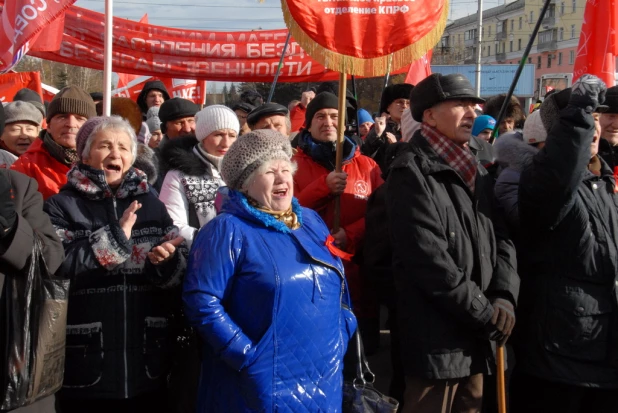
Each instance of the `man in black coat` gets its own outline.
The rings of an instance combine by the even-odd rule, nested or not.
[[[618,164],[618,86],[608,88],[606,95],[606,99],[603,105],[607,106],[606,110],[601,114],[600,122],[601,130],[601,139],[599,145],[599,154],[613,171]]]
[[[573,86],[570,96],[559,93],[552,95],[558,107],[553,124],[548,126],[548,135],[545,146],[522,172],[519,189],[519,212],[522,246],[519,252],[526,262],[526,272],[522,274],[522,292],[516,338],[517,364],[513,379],[512,412],[618,412],[618,199],[616,183],[611,168],[597,155],[600,129],[595,109],[604,100],[605,84],[595,76],[583,75]],[[544,101],[540,111],[551,102]]]
[[[482,102],[467,79],[457,74],[444,76],[435,73],[417,84],[410,96],[413,119],[423,123],[403,152],[393,161],[387,183],[387,208],[393,248],[393,268],[398,299],[402,358],[406,380],[403,412],[478,412],[482,403],[483,375],[487,373],[492,351],[490,340],[503,341],[508,337],[514,324],[514,308],[518,294],[519,285],[513,245],[505,234],[502,223],[493,221],[500,215],[494,213],[492,179],[474,158],[468,146],[475,117],[474,105]]]

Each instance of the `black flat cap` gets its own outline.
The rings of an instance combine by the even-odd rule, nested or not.
[[[258,121],[264,117],[268,116],[277,115],[287,116],[289,112],[286,106],[275,103],[266,103],[262,105],[257,107],[250,112],[247,117],[247,123],[251,129],[256,125]]]
[[[232,106],[232,111],[241,110],[247,113],[249,113],[256,108],[252,105],[248,103],[244,102],[241,101]]]
[[[415,120],[421,123],[424,111],[431,108],[440,103],[450,100],[469,100],[478,103],[484,103],[485,100],[477,96],[473,87],[470,82],[465,76],[458,74],[443,75],[434,73],[417,84],[412,90],[410,94],[411,107],[410,109]]]
[[[604,113],[618,113],[618,86],[608,87],[606,94],[605,100],[603,106],[607,106],[607,110],[604,111]]]

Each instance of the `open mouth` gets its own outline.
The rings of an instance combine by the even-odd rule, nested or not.
[[[105,169],[105,171],[120,173],[122,169],[120,165],[113,165],[109,164],[111,165],[106,165],[104,169]]]
[[[283,197],[287,196],[288,192],[288,189],[277,189],[279,190],[274,190],[272,193],[273,196],[278,197]]]

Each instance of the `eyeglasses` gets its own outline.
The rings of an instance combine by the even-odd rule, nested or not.
[[[410,100],[408,99],[398,99],[393,102],[394,103],[398,106],[410,106]]]

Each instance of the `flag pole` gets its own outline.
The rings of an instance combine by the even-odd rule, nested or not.
[[[353,74],[351,77],[352,83],[352,93],[357,104],[358,106],[358,100],[356,82],[356,78]],[[358,108],[357,106],[356,119],[356,134],[359,138],[360,136],[360,127],[358,117]]]
[[[335,172],[340,173],[342,170],[343,146],[345,129],[346,111],[346,89],[347,77],[345,72],[340,73],[338,101],[339,109],[336,148],[336,157]],[[333,232],[337,232],[340,228],[340,195],[335,197],[335,207],[333,223]]]
[[[545,0],[544,4],[525,50],[508,92],[501,108],[497,119],[496,120],[496,126],[491,135],[489,143],[493,144],[499,132],[499,126],[504,117],[507,108],[514,91],[527,60],[531,49],[546,13],[552,0]]]
[[[112,78],[112,49],[113,43],[112,39],[113,23],[113,0],[105,0],[105,26],[104,49],[104,63],[103,86],[103,109],[102,114],[105,116],[110,116],[111,112],[111,100]]]
[[[269,94],[267,101],[267,103],[270,103],[274,94],[275,87],[277,83],[280,72],[282,68],[285,55],[291,36],[291,32],[289,30],[285,42],[277,69]]]

